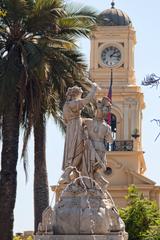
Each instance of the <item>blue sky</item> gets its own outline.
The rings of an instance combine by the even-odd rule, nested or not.
[[[126,12],[130,17],[136,30],[137,42],[135,53],[135,68],[137,84],[141,85],[141,82],[147,74],[153,72],[160,76],[160,30],[159,26],[160,22],[160,13],[159,15],[160,4],[159,0],[150,1],[142,0],[116,0],[116,7]],[[160,157],[159,153],[160,143],[160,137],[155,143],[154,140],[160,130],[160,128],[150,121],[154,118],[160,118],[160,106],[159,89],[144,87],[142,88],[146,105],[146,108],[143,113],[143,131],[142,135],[143,139],[143,149],[145,153],[145,159],[147,167],[146,176],[157,182],[160,186]],[[17,198],[15,210],[15,217],[14,232],[22,232],[25,230],[32,230],[33,228],[33,172],[33,139],[31,138],[28,149],[29,167],[29,180],[27,184],[25,182],[25,177],[23,169],[23,165],[20,160],[18,164],[18,183]],[[63,153],[64,138],[52,119],[50,119],[47,124],[47,159],[49,179],[49,185],[55,185],[61,174],[61,168]],[[100,11],[110,7],[110,0],[76,0],[71,2],[76,2],[89,5]],[[89,40],[80,40],[80,47],[85,56],[87,62],[89,59]],[[51,192],[51,200],[53,196]]]

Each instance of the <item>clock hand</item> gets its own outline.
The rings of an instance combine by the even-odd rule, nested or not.
[[[113,55],[116,54],[116,51],[115,51],[109,56],[111,57],[115,56]]]

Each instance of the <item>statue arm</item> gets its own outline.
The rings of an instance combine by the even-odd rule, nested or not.
[[[91,90],[85,98],[79,100],[80,107],[81,109],[87,104],[91,102],[93,102],[96,92],[98,87],[96,83],[93,83],[92,88]]]

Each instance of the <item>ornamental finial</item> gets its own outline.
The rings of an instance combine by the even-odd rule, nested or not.
[[[115,0],[112,0],[111,4],[111,8],[115,8]]]

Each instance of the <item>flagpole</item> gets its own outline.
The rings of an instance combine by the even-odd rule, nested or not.
[[[111,67],[111,86],[113,83],[113,69]]]
[[[111,104],[112,102],[112,91],[113,77],[113,70],[111,67],[111,75],[109,76],[111,76],[110,80],[110,84],[107,97],[108,97],[109,100]],[[107,121],[108,125],[112,126],[111,125],[111,108],[107,115]]]

